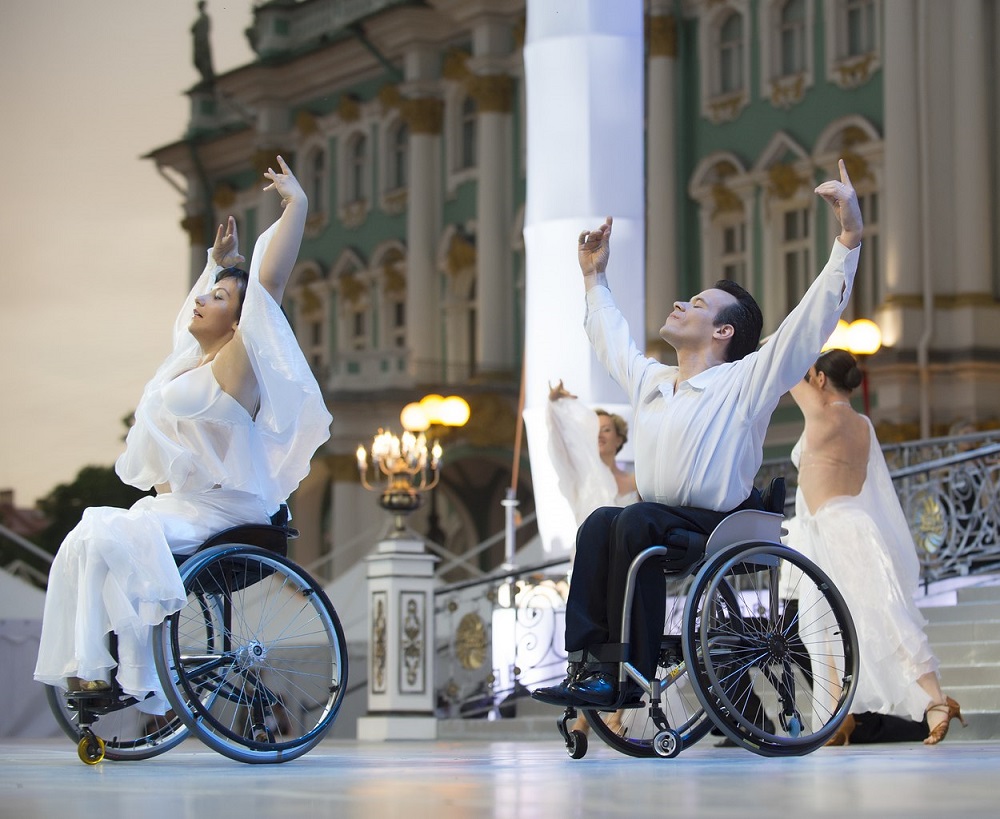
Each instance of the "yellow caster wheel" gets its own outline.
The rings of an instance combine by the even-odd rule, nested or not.
[[[105,756],[105,743],[101,738],[91,734],[90,736],[83,736],[78,743],[78,755],[81,761],[89,765],[95,765],[103,760]]]

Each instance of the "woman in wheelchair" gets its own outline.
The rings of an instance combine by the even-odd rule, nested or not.
[[[282,215],[257,241],[248,273],[241,269],[235,219],[219,229],[204,270],[175,321],[172,351],[145,388],[116,470],[123,481],[141,489],[156,488],[156,496],[143,498],[129,509],[91,507],[61,545],[50,572],[35,679],[53,686],[88,691],[107,689],[112,678],[149,713],[165,713],[166,703],[153,660],[150,630],[187,601],[174,556],[189,554],[211,535],[238,524],[267,523],[307,473],[313,452],[329,437],[330,418],[316,382],[279,305],[300,247],[308,206],[306,195],[280,155],[277,172],[270,167],[264,175],[281,198]],[[117,636],[117,659],[108,651],[110,633]]]

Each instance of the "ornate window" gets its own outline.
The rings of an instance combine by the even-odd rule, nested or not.
[[[717,56],[718,63],[717,70],[717,93],[724,95],[740,91],[744,86],[743,65],[743,19],[737,12],[731,12],[725,19],[719,30],[719,42]]]
[[[477,164],[477,152],[476,147],[477,125],[476,121],[477,113],[477,107],[474,99],[470,96],[466,96],[462,103],[461,110],[460,141],[459,146],[459,167],[465,169],[474,168]]]
[[[880,30],[881,8],[882,0],[827,0],[824,4],[825,16],[827,71],[829,78],[842,88],[854,88],[867,82],[881,65]]]
[[[328,152],[324,141],[317,139],[309,142],[302,148],[303,160],[301,164],[300,179],[304,190],[309,200],[310,212],[306,227],[306,235],[312,238],[319,234],[328,221],[330,173],[328,167]]]
[[[761,59],[761,95],[769,98],[774,106],[787,109],[802,100],[806,90],[813,85],[813,55],[812,42],[813,20],[813,3],[809,0],[767,0],[760,5]]]
[[[384,350],[403,350],[407,344],[406,305],[406,263],[403,247],[397,242],[393,242],[375,252],[373,268],[380,296],[379,314],[380,340],[380,348]]]
[[[705,56],[701,63],[706,68],[701,75],[702,114],[714,123],[734,120],[749,102],[750,52],[750,21],[748,0],[721,0],[714,4],[699,4],[699,52]]]
[[[815,186],[813,164],[807,153],[785,133],[779,132],[772,139],[754,167],[754,176],[762,191],[763,239],[763,268],[767,273],[764,278],[765,288],[763,306],[766,332],[775,329],[794,306],[799,302],[818,272],[815,256]]]
[[[391,214],[398,214],[406,210],[409,164],[409,128],[401,117],[389,123],[383,132],[381,156],[381,175],[382,183],[381,206],[384,211]]]
[[[366,134],[360,131],[355,131],[343,139],[340,158],[339,215],[346,227],[358,227],[367,216],[370,200],[369,179],[371,178],[369,140]]]
[[[876,310],[884,299],[883,282],[884,265],[881,236],[881,228],[884,155],[884,144],[877,130],[863,117],[852,115],[834,121],[823,131],[817,141],[813,160],[829,178],[837,178],[839,172],[837,164],[839,158],[843,158],[858,196],[864,222],[864,234],[858,268],[850,303],[847,312],[849,318],[875,318]],[[839,226],[832,212],[828,217],[828,232],[832,238],[839,232]]]
[[[318,267],[307,263],[293,271],[287,299],[290,309],[290,316],[301,348],[314,374],[322,382],[328,371],[330,354],[328,310],[330,293],[328,283]]]
[[[699,203],[702,264],[702,288],[711,287],[718,279],[729,279],[752,291],[750,243],[751,239],[750,216],[753,211],[754,186],[737,156],[729,153],[717,153],[705,158],[697,167],[689,185],[689,194]]]

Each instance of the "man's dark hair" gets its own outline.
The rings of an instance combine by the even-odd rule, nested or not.
[[[241,317],[242,309],[249,280],[249,276],[247,272],[237,267],[229,267],[220,271],[216,275],[215,282],[216,284],[227,278],[231,278],[235,280],[237,284],[238,305],[236,315],[237,323]]]
[[[713,323],[716,327],[726,324],[733,326],[734,333],[729,342],[725,352],[727,362],[737,361],[756,350],[759,343],[763,325],[762,312],[751,294],[738,284],[730,280],[719,280],[713,285],[714,289],[722,290],[736,298],[737,303],[723,308],[718,312]]]

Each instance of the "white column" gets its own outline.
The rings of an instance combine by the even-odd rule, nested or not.
[[[679,290],[679,272],[677,263],[676,162],[676,108],[675,93],[676,19],[660,9],[666,4],[659,0],[652,4],[650,18],[647,108],[647,175],[646,186],[648,231],[647,229],[646,336],[637,343],[656,335]]]
[[[506,75],[492,75],[474,78],[474,95],[480,110],[477,119],[478,163],[476,253],[477,271],[477,372],[486,373],[510,370],[513,365],[513,306],[514,290],[510,233],[512,202],[511,177],[512,143],[511,106],[512,80]]]
[[[913,0],[895,0],[884,5],[885,29],[884,103],[885,107],[885,204],[884,208],[886,255],[886,288],[889,295],[905,294],[910,295],[920,293],[920,258],[918,237],[920,226],[920,199],[915,189],[919,182],[918,110],[915,18],[917,11]]]
[[[992,292],[991,277],[992,256],[991,192],[988,115],[990,111],[986,69],[986,23],[983,0],[954,0],[949,9],[953,27],[953,118],[954,159],[955,291],[960,294],[988,294]]]
[[[575,528],[567,505],[561,495],[548,457],[543,408],[550,382],[561,378],[583,401],[613,404],[626,398],[598,364],[583,330],[584,290],[575,252],[580,231],[598,226],[608,214],[615,218],[609,279],[617,301],[641,345],[645,334],[643,116],[643,0],[619,0],[612,15],[602,0],[528,0],[526,40],[524,51],[527,122],[527,189],[524,237],[526,250],[526,424],[540,534],[548,550],[571,547]]]
[[[424,382],[438,378],[435,366],[441,359],[440,339],[441,311],[438,277],[435,261],[440,227],[441,201],[440,140],[443,105],[438,98],[425,97],[406,101],[403,108],[410,133],[408,202],[407,213],[407,278],[406,301],[407,342],[410,358],[410,372],[417,382]]]

